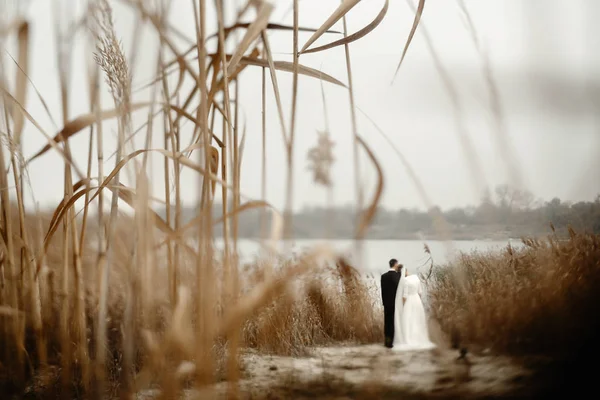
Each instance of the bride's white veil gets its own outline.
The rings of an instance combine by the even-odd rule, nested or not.
[[[406,269],[403,267],[400,273],[401,277],[397,288],[395,300],[394,326],[394,338],[393,342],[395,346],[396,345],[404,342],[403,333],[403,327],[401,322],[403,310],[403,291],[404,279],[406,275]]]

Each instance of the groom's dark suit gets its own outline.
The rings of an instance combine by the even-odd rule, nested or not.
[[[394,323],[395,303],[396,293],[401,276],[398,272],[391,270],[381,276],[381,290],[384,309],[384,323],[385,345],[387,347],[392,347],[394,335]]]

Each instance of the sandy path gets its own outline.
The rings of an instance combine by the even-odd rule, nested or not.
[[[298,359],[255,355],[247,355],[245,361],[247,371],[251,377],[250,381],[253,386],[281,386],[281,382],[288,382],[293,386],[308,386],[312,383],[321,381],[332,386],[343,386],[381,388],[387,388],[415,394],[450,393],[458,389],[466,394],[498,395],[512,390],[530,375],[529,371],[505,357],[478,356],[468,355],[467,361],[457,360],[458,352],[449,350],[438,350],[418,352],[395,352],[378,345],[369,346],[331,347],[315,349],[312,357]]]
[[[253,352],[245,353],[243,357],[243,379],[240,383],[241,398],[254,399],[326,398],[456,398],[496,398],[515,395],[515,391],[526,385],[532,375],[531,371],[509,358],[496,356],[468,355],[468,361],[457,360],[457,351],[446,349],[418,352],[395,352],[378,345],[315,348],[309,357],[297,358],[261,355]],[[227,398],[227,383],[220,383],[208,391],[198,392],[194,390],[185,391],[188,399]]]

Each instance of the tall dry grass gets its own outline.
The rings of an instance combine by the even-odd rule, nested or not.
[[[310,347],[340,342],[363,343],[379,342],[381,338],[381,308],[376,298],[372,297],[373,289],[341,258],[334,264],[314,267],[323,263],[309,253],[295,260],[280,258],[250,264],[239,270],[241,285],[239,293],[225,292],[226,277],[222,262],[215,260],[217,292],[222,294],[215,299],[215,337],[210,351],[215,361],[213,379],[229,378],[226,368],[228,336],[231,329],[239,329],[239,347],[255,349],[260,352],[284,355],[305,355]],[[106,303],[105,369],[103,393],[116,397],[123,389],[124,358],[128,347],[131,355],[132,390],[140,390],[156,384],[176,392],[182,383],[189,381],[191,372],[183,372],[195,361],[191,352],[195,345],[195,329],[201,323],[196,316],[197,307],[194,301],[199,290],[195,282],[195,256],[182,254],[177,273],[182,282],[192,282],[179,287],[177,304],[172,308],[169,285],[155,284],[148,303],[142,303],[142,296],[137,300],[146,306],[134,314],[128,314],[128,283],[137,240],[132,233],[136,228],[132,217],[121,213],[114,228],[114,263],[109,276],[110,288]],[[11,346],[10,332],[3,332],[3,351],[0,355],[1,375],[0,388],[6,393],[18,393],[23,390],[36,390],[38,395],[50,396],[64,393],[63,362],[61,315],[74,313],[77,305],[73,304],[65,309],[61,296],[63,278],[62,251],[59,238],[55,238],[46,251],[46,261],[39,272],[41,326],[37,326],[26,315],[34,315],[35,304],[25,299],[18,310],[2,305],[0,316],[5,323],[22,317],[23,347]],[[98,327],[95,323],[100,304],[95,237],[89,234],[99,228],[91,221],[88,226],[88,237],[81,249],[86,256],[81,258],[83,290],[85,294],[83,315],[88,326],[85,350],[92,354],[97,345]],[[39,239],[50,224],[51,215],[26,216],[25,222],[35,253],[44,249]],[[81,395],[86,391],[81,360],[73,356],[67,388],[73,393]],[[157,268],[151,278],[157,282],[168,282],[171,271],[167,268]],[[15,357],[20,348],[25,354],[25,367],[20,370]],[[69,331],[69,340],[75,344],[78,338],[77,331]],[[158,260],[167,260],[166,250],[155,253]],[[231,304],[243,302],[244,308],[231,310]],[[33,288],[26,282],[21,290],[28,294]],[[74,292],[78,283],[71,281],[67,291]],[[129,318],[134,329],[127,331],[125,325]],[[164,366],[170,366],[173,374],[165,373]]]
[[[140,88],[132,83],[140,48],[123,49],[113,21],[112,2],[95,0],[79,15],[62,0],[52,6],[57,55],[60,119],[58,124],[29,76],[31,46],[25,8],[2,9],[0,45],[4,52],[6,41],[17,39],[18,54],[12,58],[16,75],[7,77],[5,65],[0,65],[1,116],[0,187],[0,391],[20,395],[28,388],[45,395],[101,399],[107,394],[124,397],[158,383],[164,398],[175,398],[186,382],[203,387],[225,376],[230,383],[230,396],[237,396],[239,349],[246,347],[282,354],[301,354],[307,346],[343,341],[366,342],[380,340],[380,314],[366,287],[349,266],[341,260],[335,268],[317,273],[315,267],[328,250],[316,249],[292,262],[277,261],[254,267],[251,279],[240,267],[237,254],[238,215],[248,209],[263,208],[262,232],[271,243],[290,231],[294,172],[296,100],[300,76],[348,90],[352,114],[355,159],[363,150],[380,175],[377,189],[369,204],[364,204],[357,175],[358,208],[356,236],[362,238],[374,215],[384,184],[378,160],[358,133],[354,110],[349,45],[375,29],[386,14],[388,2],[373,22],[351,35],[346,30],[345,17],[360,1],[346,0],[316,29],[301,27],[298,0],[293,2],[293,27],[270,22],[274,4],[260,0],[247,1],[240,9],[234,2],[215,0],[212,12],[206,0],[191,1],[195,38],[186,37],[169,21],[169,12],[176,2],[123,0],[136,16],[133,38],[139,38],[143,28],[150,28],[158,39],[156,77]],[[281,132],[267,133],[263,122],[262,148],[274,133],[284,138],[288,175],[284,216],[265,201],[267,154],[263,151],[263,200],[248,199],[240,192],[245,131],[240,125],[240,87],[244,69],[262,67],[263,121],[267,120],[266,96],[275,97]],[[64,178],[63,199],[49,215],[27,207],[23,195],[30,189],[27,178],[28,165],[50,152],[57,153],[64,164],[53,171]],[[345,46],[348,84],[302,64],[302,54],[324,51],[338,46]],[[183,168],[198,175],[198,215],[190,222],[181,221]],[[165,220],[155,213],[149,155],[164,157],[164,186]],[[269,44],[269,34],[292,32],[293,61],[275,60]],[[26,160],[22,152],[21,137],[31,131],[41,132],[48,144]],[[27,88],[32,87],[54,127],[43,126],[28,111]],[[292,110],[283,110],[277,75],[281,73],[293,73]],[[72,159],[70,139],[88,134],[87,165],[83,168]],[[87,90],[90,106],[88,114],[73,115],[69,107],[73,90]],[[108,120],[116,120],[118,143],[109,158],[103,151]],[[225,255],[217,260],[212,241],[214,224],[222,224],[225,235]],[[82,64],[87,68],[88,87],[71,88],[70,74]],[[314,42],[331,34],[334,23],[344,20],[344,37],[316,47]],[[71,52],[76,37],[86,39],[86,60],[74,60]],[[222,198],[222,216],[213,216],[211,210],[218,189]],[[147,123],[133,127],[132,112],[147,111]],[[162,148],[151,148],[157,126],[161,128]],[[137,93],[150,87],[150,101],[137,102]],[[209,18],[217,22],[217,33],[206,32]],[[104,110],[101,105],[106,95],[115,107]],[[134,147],[134,136],[144,135],[142,147]],[[131,217],[122,213],[124,203],[135,211]],[[312,33],[304,46],[299,31]],[[420,16],[419,12],[408,42],[413,37]],[[265,214],[271,214],[270,236]]]
[[[264,352],[282,355],[305,355],[307,348],[342,342],[353,343],[371,343],[380,342],[383,334],[382,317],[382,308],[378,298],[373,295],[375,292],[367,280],[363,279],[345,260],[340,258],[334,266],[330,265],[302,279],[298,279],[294,284],[295,292],[285,293],[275,299],[264,309],[255,314],[245,325],[243,333],[244,343],[248,346]],[[249,281],[251,286],[256,277],[252,277]]]
[[[500,253],[485,253],[475,252],[461,255],[453,262],[445,266],[435,268],[429,284],[429,292],[432,316],[438,320],[443,330],[451,335],[456,345],[489,348],[494,351],[521,354],[541,354],[561,357],[571,354],[596,342],[599,331],[597,309],[600,299],[600,235],[577,233],[571,230],[569,240],[560,240],[553,235],[544,240],[523,239],[524,246],[517,248],[509,246]],[[461,274],[466,277],[463,288],[459,287],[455,274]]]

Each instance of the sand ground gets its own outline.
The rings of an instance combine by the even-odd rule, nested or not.
[[[307,357],[287,357],[263,355],[250,351],[242,355],[242,379],[239,383],[239,398],[249,399],[362,398],[407,398],[411,399],[430,398],[497,398],[514,397],[527,387],[533,372],[517,360],[502,356],[468,354],[466,358],[458,360],[458,351],[445,348],[416,352],[396,352],[379,345],[315,347]],[[186,390],[184,397],[188,399],[231,398],[227,383],[223,382],[203,391]],[[140,400],[154,398],[158,393],[149,391],[139,395]]]

